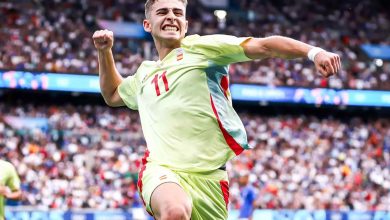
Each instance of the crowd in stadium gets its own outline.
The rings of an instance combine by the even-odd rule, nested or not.
[[[238,36],[248,36],[263,37],[273,35],[288,36],[323,48],[342,55],[343,69],[336,78],[324,79],[318,76],[311,61],[288,61],[277,59],[259,61],[232,65],[230,71],[231,81],[256,83],[273,86],[300,86],[361,89],[390,89],[389,77],[390,71],[390,62],[385,62],[378,66],[361,51],[360,46],[365,43],[390,44],[390,15],[380,1],[330,1],[322,2],[305,0],[298,3],[294,1],[249,0],[241,1],[232,1],[233,7],[228,12],[225,25],[221,24],[213,14],[212,10],[202,7],[198,1],[191,0],[188,7],[189,34],[211,34],[220,33]],[[97,54],[91,40],[92,33],[99,28],[96,22],[100,19],[141,23],[144,17],[144,1],[97,1],[87,0],[81,1],[65,0],[48,2],[38,1],[18,1],[0,2],[1,21],[0,31],[1,35],[0,44],[4,45],[0,50],[0,69],[60,72],[97,73]],[[125,76],[133,74],[144,59],[158,60],[151,40],[122,39],[115,38],[114,51],[117,69]]]
[[[315,116],[262,116],[255,114],[241,112],[240,116],[244,123],[253,150],[246,151],[227,165],[230,177],[230,208],[240,208],[242,201],[239,180],[242,175],[249,175],[249,183],[256,189],[255,207],[266,209],[291,209],[368,210],[387,210],[390,206],[390,120],[386,119],[332,118],[322,118]],[[5,158],[15,165],[21,178],[24,195],[21,204],[36,206],[40,208],[92,208],[96,210],[111,208],[126,208],[142,206],[142,201],[137,192],[136,187],[141,159],[145,151],[146,147],[137,113],[122,108],[116,109],[100,106],[87,105],[79,106],[69,105],[65,106],[51,105],[36,106],[29,104],[12,105],[0,103],[0,158]],[[35,128],[22,127],[35,124]]]
[[[250,144],[254,149],[243,153],[227,165],[230,177],[230,208],[238,209],[242,204],[240,177],[247,175],[256,192],[255,207],[265,209],[390,210],[390,119],[339,118],[312,116],[262,116],[257,114],[240,112],[240,116],[248,133]],[[137,191],[138,173],[146,145],[137,113],[123,108],[116,109],[92,105],[15,105],[0,103],[0,158],[5,158],[15,165],[22,181],[23,198],[20,204],[42,208],[92,208],[96,210],[138,207],[143,203]],[[273,86],[293,86],[390,90],[390,63],[385,61],[380,66],[365,56],[360,46],[366,43],[390,45],[390,15],[380,1],[315,1],[257,0],[234,0],[226,18],[226,25],[218,21],[211,10],[204,7],[196,0],[190,0],[188,8],[189,34],[211,34],[220,33],[241,36],[265,37],[272,35],[288,36],[342,55],[343,69],[337,76],[327,79],[318,76],[311,61],[272,59],[230,65],[230,78],[232,82],[256,83]],[[119,1],[112,0],[94,1],[90,0],[34,1],[0,1],[0,69],[15,70],[83,73],[96,74],[98,70],[97,53],[91,39],[93,32],[100,28],[96,22],[100,19],[142,23],[144,16],[144,1],[133,0]],[[157,54],[150,40],[116,38],[113,49],[117,67],[120,73],[125,76],[133,74],[144,59],[158,60]]]

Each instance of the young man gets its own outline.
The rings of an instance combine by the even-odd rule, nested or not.
[[[5,216],[4,205],[5,207],[5,199],[20,199],[22,194],[21,190],[20,189],[20,180],[16,171],[16,170],[12,164],[6,161],[0,159],[0,220],[4,220]]]
[[[185,37],[188,25],[186,18],[186,0],[148,0],[145,5],[144,29],[152,34],[159,56],[159,61],[144,61],[134,75],[123,79],[116,69],[111,49],[113,45],[113,33],[108,30],[97,30],[93,36],[94,44],[98,51],[100,84],[102,95],[109,106],[126,106],[139,112],[144,134],[148,147],[139,176],[138,186],[145,203],[147,211],[157,219],[169,220],[184,219],[227,219],[228,179],[224,166],[227,161],[249,148],[243,124],[232,107],[228,84],[228,65],[232,63],[272,57],[293,58],[309,56],[323,76],[327,77],[336,73],[340,68],[340,59],[337,55],[292,39],[278,36],[263,38],[239,38],[232,36],[220,35],[200,36],[196,35]]]

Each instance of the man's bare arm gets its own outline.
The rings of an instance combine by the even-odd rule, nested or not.
[[[22,191],[19,189],[12,191],[7,187],[2,185],[0,185],[0,196],[3,196],[8,199],[21,199],[22,195]]]
[[[13,200],[17,199],[21,199],[22,195],[22,191],[20,190],[15,190],[17,191],[13,191],[6,194],[5,197],[8,199],[15,199]]]
[[[288,59],[301,58],[307,57],[310,50],[313,49],[313,46],[307,44],[290,38],[279,36],[270,36],[272,37],[260,38],[252,38],[242,43],[243,48],[245,53],[249,58],[254,59],[272,58],[276,57]],[[318,70],[323,76],[328,77],[337,73],[341,69],[341,64],[340,57],[336,54],[325,51],[320,51],[322,52],[317,53],[314,59],[315,66]]]
[[[115,64],[111,48],[112,48],[113,44],[113,32],[106,30],[101,30],[95,32],[92,37],[96,48],[98,51],[99,71],[100,85],[102,95],[106,103],[110,106],[116,107],[125,105],[118,92],[118,87],[123,79],[117,70]]]

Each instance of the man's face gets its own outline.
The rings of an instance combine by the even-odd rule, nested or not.
[[[185,17],[186,10],[184,4],[177,0],[157,0],[151,7],[148,18],[144,20],[144,27],[145,31],[151,33],[154,38],[159,41],[167,41],[165,40],[174,41],[179,41],[184,38],[187,31],[188,23]]]

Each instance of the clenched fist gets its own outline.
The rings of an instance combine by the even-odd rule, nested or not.
[[[113,45],[114,38],[113,36],[113,32],[106,29],[105,30],[101,30],[95,31],[92,37],[93,39],[94,44],[96,48],[97,49],[101,51],[106,51],[111,49]]]
[[[329,52],[325,51],[321,51],[315,56],[314,61],[315,65],[317,69],[324,77],[328,77],[336,74],[341,68],[341,63],[339,55]]]

